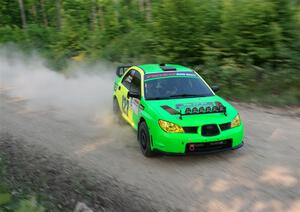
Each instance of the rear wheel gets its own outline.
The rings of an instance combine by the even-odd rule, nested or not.
[[[152,157],[155,156],[155,152],[151,150],[151,144],[149,131],[147,126],[145,122],[143,122],[139,124],[138,133],[138,138],[141,150],[144,156],[148,157]]]

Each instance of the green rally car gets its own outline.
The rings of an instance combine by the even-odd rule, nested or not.
[[[210,87],[196,72],[189,68],[180,65],[170,64],[147,64],[136,66],[119,66],[116,72],[117,76],[114,83],[113,104],[114,113],[124,119],[136,130],[142,153],[149,157],[154,155],[158,152],[182,154],[193,153],[213,152],[231,149],[237,149],[243,145],[244,127],[237,110],[226,101],[213,93],[219,90],[217,86]]]

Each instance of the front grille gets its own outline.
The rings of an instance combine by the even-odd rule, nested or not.
[[[231,128],[231,124],[229,121],[228,123],[224,123],[219,125],[221,130],[223,130],[221,131],[227,130]]]
[[[218,151],[230,148],[232,147],[232,139],[226,139],[228,140],[224,140],[212,142],[196,143],[190,143],[186,144],[186,153],[199,152],[211,152]]]
[[[196,134],[198,130],[198,127],[183,127],[185,133],[192,133]]]
[[[201,130],[202,136],[214,136],[220,134],[220,132],[218,126],[215,124],[211,124],[209,125],[203,125]]]

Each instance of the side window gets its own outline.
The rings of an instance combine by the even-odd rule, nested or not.
[[[130,91],[134,91],[132,92],[140,94],[141,92],[141,76],[139,72],[137,71],[135,71],[134,75],[130,89]]]
[[[122,83],[127,89],[136,93],[140,94],[141,90],[141,76],[139,72],[135,70],[131,70],[125,75],[122,81]]]
[[[122,81],[122,83],[129,91],[130,87],[130,86],[132,82],[134,76],[135,70],[130,70],[124,77]]]

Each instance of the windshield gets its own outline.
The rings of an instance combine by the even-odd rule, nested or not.
[[[213,96],[213,94],[206,84],[205,84],[203,80],[196,75],[192,77],[180,77],[178,76],[153,79],[149,80],[145,80],[145,99],[150,100],[161,99],[184,98],[202,97]]]

